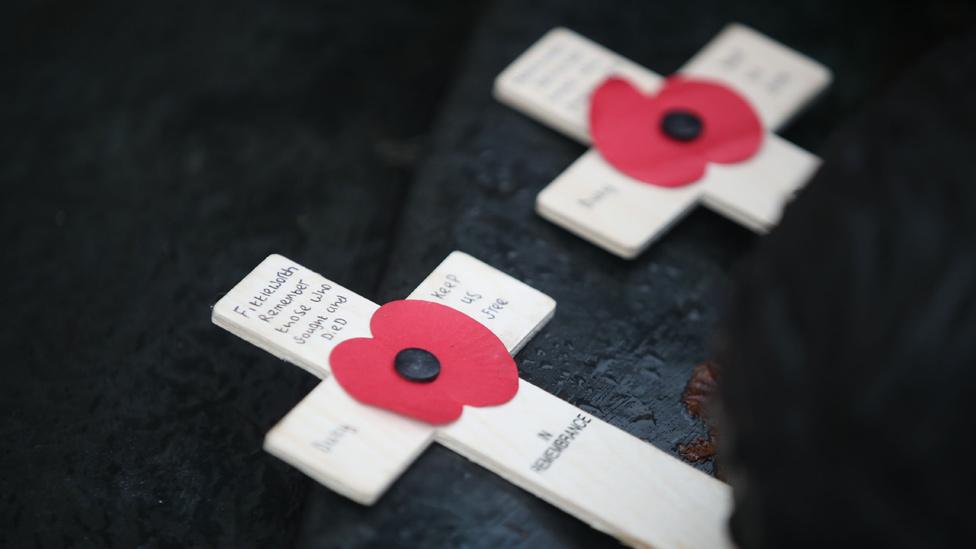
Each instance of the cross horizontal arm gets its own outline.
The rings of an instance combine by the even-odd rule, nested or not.
[[[494,84],[494,94],[497,99],[584,144],[590,143],[588,116],[590,95],[594,88],[610,75],[624,76],[646,92],[656,90],[663,80],[661,76],[565,28],[555,28],[545,35],[497,77]]]
[[[336,492],[366,506],[373,504],[427,447],[433,439],[434,429],[429,425],[360,403],[348,395],[332,376],[323,381],[266,434],[264,445],[265,450]]]
[[[758,233],[765,233],[778,223],[784,208],[794,195],[813,175],[822,162],[817,156],[773,134],[767,134],[759,152],[748,161],[733,165],[711,164],[707,167],[706,177],[700,182],[702,203],[710,209]]]
[[[370,337],[369,321],[379,305],[284,257],[274,253],[264,260],[213,307],[212,318],[214,323],[278,357],[301,367],[324,381],[298,404],[265,438],[265,449],[337,492],[363,504],[372,504],[432,441],[434,432],[431,426],[376,408],[359,403],[346,394],[331,375],[328,360],[329,353],[339,342],[355,337]]]
[[[369,336],[369,320],[379,306],[338,284],[280,255],[274,254],[269,256],[213,306],[212,321],[217,325],[281,359],[297,365],[322,379],[331,376],[327,358],[333,347],[345,339]]]

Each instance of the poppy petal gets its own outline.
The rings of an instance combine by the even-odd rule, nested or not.
[[[487,328],[467,315],[447,306],[432,302],[416,300],[403,300],[388,303],[375,313],[370,325],[375,337],[381,337],[388,341],[394,341],[403,347],[420,347],[432,353],[441,361],[441,373],[433,383],[463,404],[476,406],[497,405],[508,401],[516,394],[518,386],[518,374],[516,364],[501,340]]]
[[[656,95],[646,96],[626,80],[613,77],[608,79],[595,90],[591,98],[590,131],[594,146],[609,163],[632,178],[659,186],[676,187],[692,183],[703,177],[708,161],[724,163],[741,161],[750,157],[759,149],[763,135],[761,122],[747,101],[727,87],[711,82],[683,77],[668,78]],[[665,134],[661,127],[663,115],[674,110],[689,112],[701,119],[703,128],[697,137],[686,141],[676,140]]]
[[[716,82],[673,75],[659,95],[659,99],[664,109],[688,108],[694,111],[705,121],[703,133],[697,141],[701,142],[707,161],[721,163],[731,163],[748,159],[758,150],[764,134],[761,121],[755,111],[746,99],[728,87]]]
[[[463,405],[484,406],[501,404],[513,398],[518,389],[517,367],[504,345],[490,330],[461,312],[437,303],[411,300],[390,302],[375,312],[370,323],[373,338],[358,338],[341,343],[331,352],[330,361],[336,380],[357,400],[435,424],[447,423],[460,417]],[[393,366],[397,353],[406,348],[420,348],[432,353],[440,362],[440,373],[433,381],[421,383],[407,380],[398,374]]]
[[[334,348],[329,358],[333,374],[345,391],[358,401],[433,424],[447,424],[461,417],[462,405],[443,391],[433,387],[433,383],[414,383],[400,376],[393,367],[393,361],[400,348],[392,347],[381,340],[366,338],[357,338],[343,342]]]

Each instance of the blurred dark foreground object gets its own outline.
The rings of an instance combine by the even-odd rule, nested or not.
[[[741,272],[731,300],[721,346],[720,388],[725,409],[720,454],[737,498],[732,528],[742,547],[855,546],[916,547],[953,546],[976,535],[976,523],[968,516],[975,472],[967,463],[973,454],[976,417],[976,235],[976,104],[971,91],[976,84],[976,35],[972,34],[932,54],[900,81],[885,98],[832,140],[823,168]]]

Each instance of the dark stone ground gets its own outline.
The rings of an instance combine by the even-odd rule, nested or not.
[[[0,31],[0,176],[5,253],[0,412],[0,546],[574,546],[612,545],[616,542],[440,447],[431,448],[376,506],[363,508],[329,492],[260,450],[264,433],[315,384],[315,379],[209,324],[209,306],[270,252],[282,253],[379,302],[403,296],[452,249],[464,250],[546,292],[560,302],[554,321],[517,356],[522,377],[668,451],[706,431],[677,400],[693,366],[704,359],[730,269],[756,243],[756,237],[709,211],[697,210],[635,262],[618,260],[533,215],[533,196],[583,149],[490,99],[490,83],[499,70],[552,25],[566,25],[664,74],[676,69],[728,21],[742,21],[828,64],[835,72],[835,86],[783,135],[816,152],[831,130],[869,103],[911,61],[973,20],[969,5],[925,4],[903,12],[883,3],[819,2],[527,3],[510,1],[487,5],[442,1],[413,6],[401,2],[325,4],[238,2],[37,2],[7,7]]]

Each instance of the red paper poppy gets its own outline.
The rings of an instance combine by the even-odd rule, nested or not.
[[[449,307],[431,302],[415,300],[404,300],[386,303],[376,311],[369,322],[373,338],[356,338],[342,342],[333,349],[329,358],[333,374],[341,386],[358,401],[379,407],[433,424],[446,424],[460,417],[464,405],[485,406],[502,404],[513,398],[517,391],[519,380],[515,363],[502,341],[491,331],[467,315]],[[436,372],[429,369],[436,364]]]
[[[594,145],[611,165],[631,177],[647,183],[667,187],[680,187],[691,183],[703,177],[708,162],[731,163],[748,159],[759,150],[764,134],[761,121],[747,100],[728,87],[712,82],[680,76],[671,76],[656,95],[646,96],[628,82],[619,78],[609,78],[594,91],[590,111],[590,131]]]

